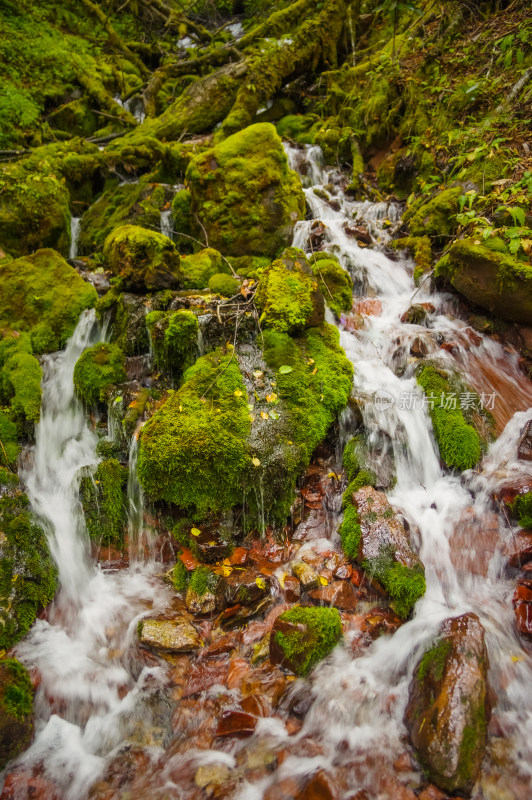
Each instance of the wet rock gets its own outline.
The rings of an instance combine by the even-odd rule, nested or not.
[[[303,561],[298,561],[292,565],[292,570],[293,574],[299,581],[303,590],[308,591],[317,588],[319,584],[319,574],[313,567]]]
[[[516,619],[517,628],[522,635],[528,638],[532,638],[532,581],[528,580],[522,580],[517,584],[512,601]]]
[[[219,721],[216,731],[217,737],[232,737],[245,738],[253,734],[257,723],[257,718],[251,714],[240,711],[229,711],[224,713]]]
[[[260,695],[251,695],[244,698],[241,702],[241,706],[244,711],[257,717],[268,717],[271,713],[271,706],[267,699]]]
[[[520,460],[532,461],[532,420],[529,420],[526,424],[521,434],[518,445],[517,455]]]
[[[360,626],[362,632],[368,634],[372,640],[379,638],[382,635],[392,635],[402,624],[402,620],[395,613],[378,608],[374,608],[366,614],[364,616]]]
[[[345,233],[349,236],[357,239],[357,241],[361,242],[369,246],[372,242],[371,236],[367,228],[360,226],[351,225],[345,224],[344,229]]]
[[[311,244],[314,249],[318,249],[321,245],[326,231],[326,226],[319,220],[314,220],[311,226],[310,238]]]
[[[212,786],[218,786],[226,781],[229,774],[229,770],[226,764],[207,764],[209,765],[200,766],[195,775],[195,784],[200,788],[205,789]]]
[[[509,567],[520,568],[532,560],[532,531],[520,531],[513,535],[511,539],[507,544],[505,554],[508,560]]]
[[[354,496],[354,500],[359,516],[362,535],[360,546],[360,562],[373,560],[378,558],[384,548],[390,547],[394,553],[394,559],[405,566],[412,568],[421,565],[420,559],[412,549],[407,531],[393,510],[384,493],[376,490],[369,485],[359,490]]]
[[[410,344],[410,354],[417,358],[422,358],[429,353],[434,351],[435,346],[429,334],[424,336],[416,336]]]
[[[36,775],[26,772],[18,770],[7,775],[4,782],[3,789],[0,795],[0,800],[62,800],[62,795],[59,789],[53,782],[41,775]]]
[[[250,567],[243,570],[234,570],[225,580],[225,597],[227,605],[233,605],[238,604],[250,606],[265,597],[269,596],[271,589],[271,578],[262,574],[256,569]]]
[[[497,513],[480,513],[471,507],[466,509],[461,513],[460,518],[449,540],[451,559],[457,570],[464,573],[487,576],[489,564],[497,547],[499,539],[499,519]]]
[[[259,643],[255,646],[253,650],[253,654],[251,658],[251,663],[254,665],[259,663],[269,658],[270,650],[270,633],[267,633]]]
[[[437,641],[424,655],[416,667],[410,686],[408,703],[405,714],[405,720],[416,755],[433,783],[443,791],[469,794],[479,774],[484,752],[489,714],[487,676],[488,663],[483,629],[476,615],[470,613],[444,621]]]
[[[278,617],[273,626],[270,641],[270,660],[272,664],[278,664],[299,675],[306,676],[315,664],[329,654],[338,642],[342,633],[341,622],[339,612],[334,608],[315,608],[298,606],[285,612]]]
[[[301,596],[301,586],[299,580],[294,576],[286,575],[283,581],[283,589],[285,600],[289,603],[297,603]]]
[[[426,304],[413,304],[401,317],[401,322],[403,323],[419,325],[426,325],[428,314],[435,311],[434,305],[425,303]]]
[[[14,659],[0,660],[0,771],[4,768],[8,762],[16,756],[29,745],[33,736],[34,727],[33,708],[33,690],[29,674],[24,666]]]
[[[243,566],[247,562],[248,558],[248,552],[245,548],[241,547],[236,547],[229,558],[230,565]]]
[[[186,608],[191,614],[203,616],[218,612],[224,605],[224,581],[213,573],[204,568],[200,568],[194,572],[187,589],[185,600]],[[202,576],[206,576],[204,581]]]
[[[337,581],[324,586],[322,586],[309,592],[309,597],[323,605],[334,606],[340,610],[351,611],[355,610],[359,602],[359,598],[352,583],[345,581]]]
[[[144,618],[139,623],[138,630],[139,642],[144,646],[165,652],[180,653],[190,652],[200,647],[200,639],[196,630],[185,618],[179,617],[171,620]]]
[[[186,698],[211,688],[216,685],[225,685],[228,678],[229,665],[226,659],[221,660],[201,662],[194,665],[194,669],[190,671],[183,686],[182,698]]]
[[[210,527],[206,529],[202,529],[200,535],[196,538],[195,543],[197,549],[198,557],[203,563],[212,564],[229,556],[231,548],[231,540],[230,533],[226,528],[214,527]]]
[[[332,777],[322,769],[313,775],[296,796],[296,800],[337,800],[338,795]]]
[[[233,626],[237,626],[251,618],[264,612],[272,604],[272,598],[268,596],[248,605],[243,605],[238,603],[225,609],[217,619],[217,623],[223,627]]]

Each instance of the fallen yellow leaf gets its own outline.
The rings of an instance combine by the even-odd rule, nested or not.
[[[235,390],[234,395],[237,397],[241,397],[243,393],[242,392],[241,390]]]
[[[269,418],[269,416],[267,412],[261,411],[261,418],[265,420]]]
[[[255,467],[259,467],[261,463],[259,459],[257,457],[253,457],[252,460],[252,462]]]
[[[321,584],[325,586],[328,585],[328,581],[325,577],[321,576],[320,577],[319,579]]]
[[[267,588],[266,587],[266,584],[263,578],[257,577],[255,580],[255,582],[258,588],[263,589]]]
[[[202,531],[194,527],[192,527],[191,530],[191,534],[196,537],[200,535]]]

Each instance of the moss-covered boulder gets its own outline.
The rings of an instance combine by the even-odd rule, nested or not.
[[[426,589],[423,564],[412,548],[408,534],[384,494],[367,485],[354,492],[349,500],[340,531],[341,540],[347,555],[355,560],[386,589],[392,600],[392,606],[402,619],[407,618],[418,599],[424,595]]]
[[[470,613],[445,621],[442,625],[437,641],[427,650],[417,665],[410,686],[409,699],[405,715],[405,720],[416,755],[432,782],[445,792],[469,795],[479,774],[485,748],[489,713],[487,676],[488,664],[483,628],[475,614]]]
[[[342,636],[342,627],[339,611],[335,608],[298,606],[284,612],[275,619],[270,638],[270,659],[273,664],[278,664],[303,677],[307,675],[315,665],[332,651]]]
[[[267,268],[262,276],[255,298],[256,304],[262,312],[261,324],[278,332],[292,334],[302,331],[305,327],[318,326],[323,322],[325,314],[324,299],[318,285],[318,281],[311,268],[304,253],[296,248],[288,248]]]
[[[156,366],[172,379],[177,380],[188,367],[192,366],[198,355],[198,337],[199,327],[197,317],[192,311],[183,309],[173,312],[152,311],[146,316],[146,322],[150,335]]]
[[[237,256],[247,255],[274,256],[289,243],[295,222],[304,217],[305,203],[299,177],[289,169],[281,141],[273,126],[268,123],[258,123],[230,136],[193,160],[187,169],[186,178],[191,194],[191,209],[194,219],[200,219],[208,237],[209,244],[225,254]],[[199,225],[196,235],[199,239],[204,233]]]
[[[119,549],[123,546],[128,517],[128,508],[126,492],[128,473],[127,468],[123,466],[115,459],[108,459],[99,463],[95,470],[84,469],[80,484],[80,500],[83,508],[87,530],[92,540],[98,545],[113,545]]]
[[[170,502],[182,508],[190,508],[202,513],[229,509],[242,499],[241,480],[251,460],[246,441],[250,428],[247,395],[237,362],[232,353],[219,350],[201,358],[185,373],[183,385],[151,418],[143,427],[140,436],[138,464],[139,479],[150,498]]]
[[[12,331],[6,331],[0,340],[0,403],[11,407],[11,412],[15,419],[32,423],[38,422],[40,416],[42,371],[38,360],[33,354],[33,350],[29,333],[20,333]],[[6,440],[0,433],[0,439],[5,444]]]
[[[181,257],[181,265],[184,275],[184,287],[187,289],[203,289],[207,288],[209,281],[214,275],[223,273],[230,275],[230,270],[229,266],[218,251],[213,248],[205,248],[195,253]]]
[[[111,320],[111,340],[120,347],[126,357],[138,356],[147,353],[150,347],[148,332],[146,324],[146,300],[144,296],[121,292],[114,286],[110,291],[100,299],[96,307],[97,315],[101,321]]]
[[[8,485],[13,482],[17,482],[16,474],[10,471],[15,467],[17,458],[19,453],[19,449],[16,424],[12,421],[4,411],[0,409],[0,440],[2,444],[0,451],[0,486]],[[3,374],[0,371],[0,380]]]
[[[481,306],[495,315],[516,323],[530,324],[532,317],[532,268],[529,263],[517,259],[506,253],[496,251],[472,239],[463,239],[453,243],[449,251],[436,265],[436,275],[445,277],[455,289],[472,302]]]
[[[238,293],[240,282],[232,276],[224,273],[217,273],[209,279],[208,288],[209,286],[210,291],[223,297],[231,297]]]
[[[126,380],[126,376],[124,368],[124,355],[118,346],[112,344],[98,343],[84,351],[76,363],[73,378],[76,392],[80,399],[88,406],[93,406],[108,401],[112,388]]]
[[[0,770],[4,769],[8,762],[29,746],[33,737],[34,726],[33,709],[33,689],[29,674],[25,667],[15,659],[1,659],[0,664]]]
[[[83,310],[94,306],[97,300],[96,290],[83,280],[73,268],[54,250],[45,249],[28,256],[0,263],[0,281],[2,288],[0,295],[0,328],[9,328],[16,331],[30,331],[33,351],[37,353],[59,350],[71,335]]]
[[[318,252],[311,257],[310,261],[311,267],[319,282],[320,289],[327,304],[338,318],[344,312],[351,310],[353,299],[353,283],[350,274],[342,268],[337,258],[332,254],[324,252]]]
[[[121,279],[123,288],[128,291],[141,293],[148,291],[180,288],[183,276],[180,266],[180,257],[174,244],[169,238],[157,232],[148,230],[136,225],[124,225],[114,230],[106,239],[104,245],[104,256],[111,271]]]
[[[132,224],[151,229],[159,230],[161,210],[171,197],[171,187],[150,181],[150,176],[143,176],[138,182],[121,184],[104,192],[90,207],[82,217],[78,245],[80,254],[89,254],[101,250],[108,235],[117,228],[126,224]]]
[[[31,253],[40,248],[54,248],[64,256],[68,255],[70,240],[70,214],[68,189],[58,176],[53,174],[37,173],[27,170],[17,163],[2,167],[0,174],[0,248],[16,257]]]
[[[139,621],[138,628],[138,639],[142,646],[159,651],[170,653],[180,653],[191,652],[200,648],[201,640],[196,630],[190,622],[183,617],[179,617],[171,619],[156,619],[146,618]]]
[[[457,223],[454,217],[459,211],[459,198],[464,191],[459,185],[440,192],[433,198],[427,202],[420,200],[408,210],[403,217],[404,222],[408,222],[412,236],[420,237],[427,236],[442,239],[451,235],[457,227]]]
[[[40,610],[52,600],[56,589],[57,570],[49,551],[44,531],[31,515],[28,498],[20,489],[18,482],[10,480],[7,486],[2,487],[5,493],[0,499],[0,650],[10,648],[27,633]]]
[[[472,409],[469,410],[470,419],[466,420],[463,410],[458,403],[456,382],[454,386],[450,375],[429,363],[425,363],[417,373],[417,381],[423,389],[429,400],[429,411],[432,421],[434,433],[439,449],[441,459],[447,467],[463,470],[472,468],[479,461],[483,448],[483,443],[476,429],[471,423]]]

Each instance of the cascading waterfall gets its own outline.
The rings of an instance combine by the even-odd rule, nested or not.
[[[160,225],[161,233],[169,239],[173,240],[173,224],[172,213],[171,209],[161,211],[160,220]]]
[[[106,754],[122,742],[139,722],[136,710],[145,680],[157,681],[158,669],[147,670],[131,662],[136,633],[136,621],[149,608],[165,607],[170,602],[163,584],[152,581],[153,565],[135,565],[135,570],[107,574],[90,560],[88,539],[78,498],[79,469],[98,463],[95,451],[97,438],[87,425],[86,413],[74,395],[73,378],[74,365],[84,349],[101,338],[93,311],[84,313],[65,351],[45,358],[41,420],[37,427],[33,461],[24,477],[33,509],[45,526],[50,547],[59,569],[60,590],[45,619],[37,620],[30,633],[16,648],[17,657],[41,676],[36,695],[36,736],[32,745],[18,760],[26,766],[45,765],[46,771],[68,800],[81,800],[104,767]],[[140,716],[146,721],[150,717],[144,710]]]
[[[340,326],[341,343],[355,368],[355,390],[361,399],[363,422],[370,435],[386,433],[392,443],[398,480],[388,497],[393,506],[404,515],[418,539],[420,556],[426,567],[427,592],[417,605],[413,617],[392,636],[378,639],[366,654],[354,659],[347,648],[337,648],[332,659],[317,668],[312,677],[313,703],[298,737],[318,740],[323,752],[315,758],[290,756],[279,771],[282,778],[344,763],[352,765],[353,788],[381,789],[383,797],[391,797],[380,783],[380,759],[390,763],[401,751],[405,730],[402,721],[413,667],[444,619],[474,610],[484,626],[490,661],[490,682],[497,699],[494,712],[513,748],[507,755],[507,782],[513,770],[531,774],[532,699],[527,689],[532,678],[532,661],[522,648],[513,628],[511,597],[514,585],[499,576],[496,553],[487,578],[458,571],[448,541],[463,511],[472,505],[478,514],[489,512],[489,497],[500,481],[519,470],[530,475],[530,466],[516,462],[518,435],[532,411],[517,412],[485,457],[486,472],[478,474],[470,471],[461,477],[442,473],[427,410],[422,408],[421,392],[413,377],[413,365],[407,361],[399,376],[394,370],[394,353],[398,345],[424,329],[400,323],[400,317],[409,307],[416,292],[412,277],[412,263],[405,258],[393,262],[381,251],[361,247],[345,230],[346,221],[361,220],[383,243],[388,239],[382,220],[394,221],[398,212],[394,205],[362,204],[349,201],[338,187],[339,174],[324,171],[319,147],[300,150],[286,146],[290,165],[306,175],[306,198],[314,216],[325,225],[323,248],[335,253],[367,297],[378,299],[380,314],[364,316],[364,327],[354,333]],[[492,360],[504,373],[505,385],[514,387],[514,401],[524,407],[524,385],[510,360],[505,362],[501,345],[479,337],[480,360]],[[432,330],[461,335],[467,325],[441,314],[450,298],[427,294],[421,289],[415,302],[431,302],[441,308]],[[297,223],[293,245],[310,252],[311,221]],[[248,787],[239,796],[248,799],[262,796],[258,786]],[[314,183],[322,196],[325,186],[335,202],[331,206],[314,192]],[[441,354],[444,363],[449,363],[449,353]]]

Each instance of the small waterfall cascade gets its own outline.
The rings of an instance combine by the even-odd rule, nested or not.
[[[81,217],[71,217],[71,239],[69,253],[69,259],[72,260],[77,258],[78,252],[78,244],[81,226]]]
[[[161,233],[169,239],[173,240],[173,222],[172,213],[171,209],[161,211],[160,220],[160,225]]]

